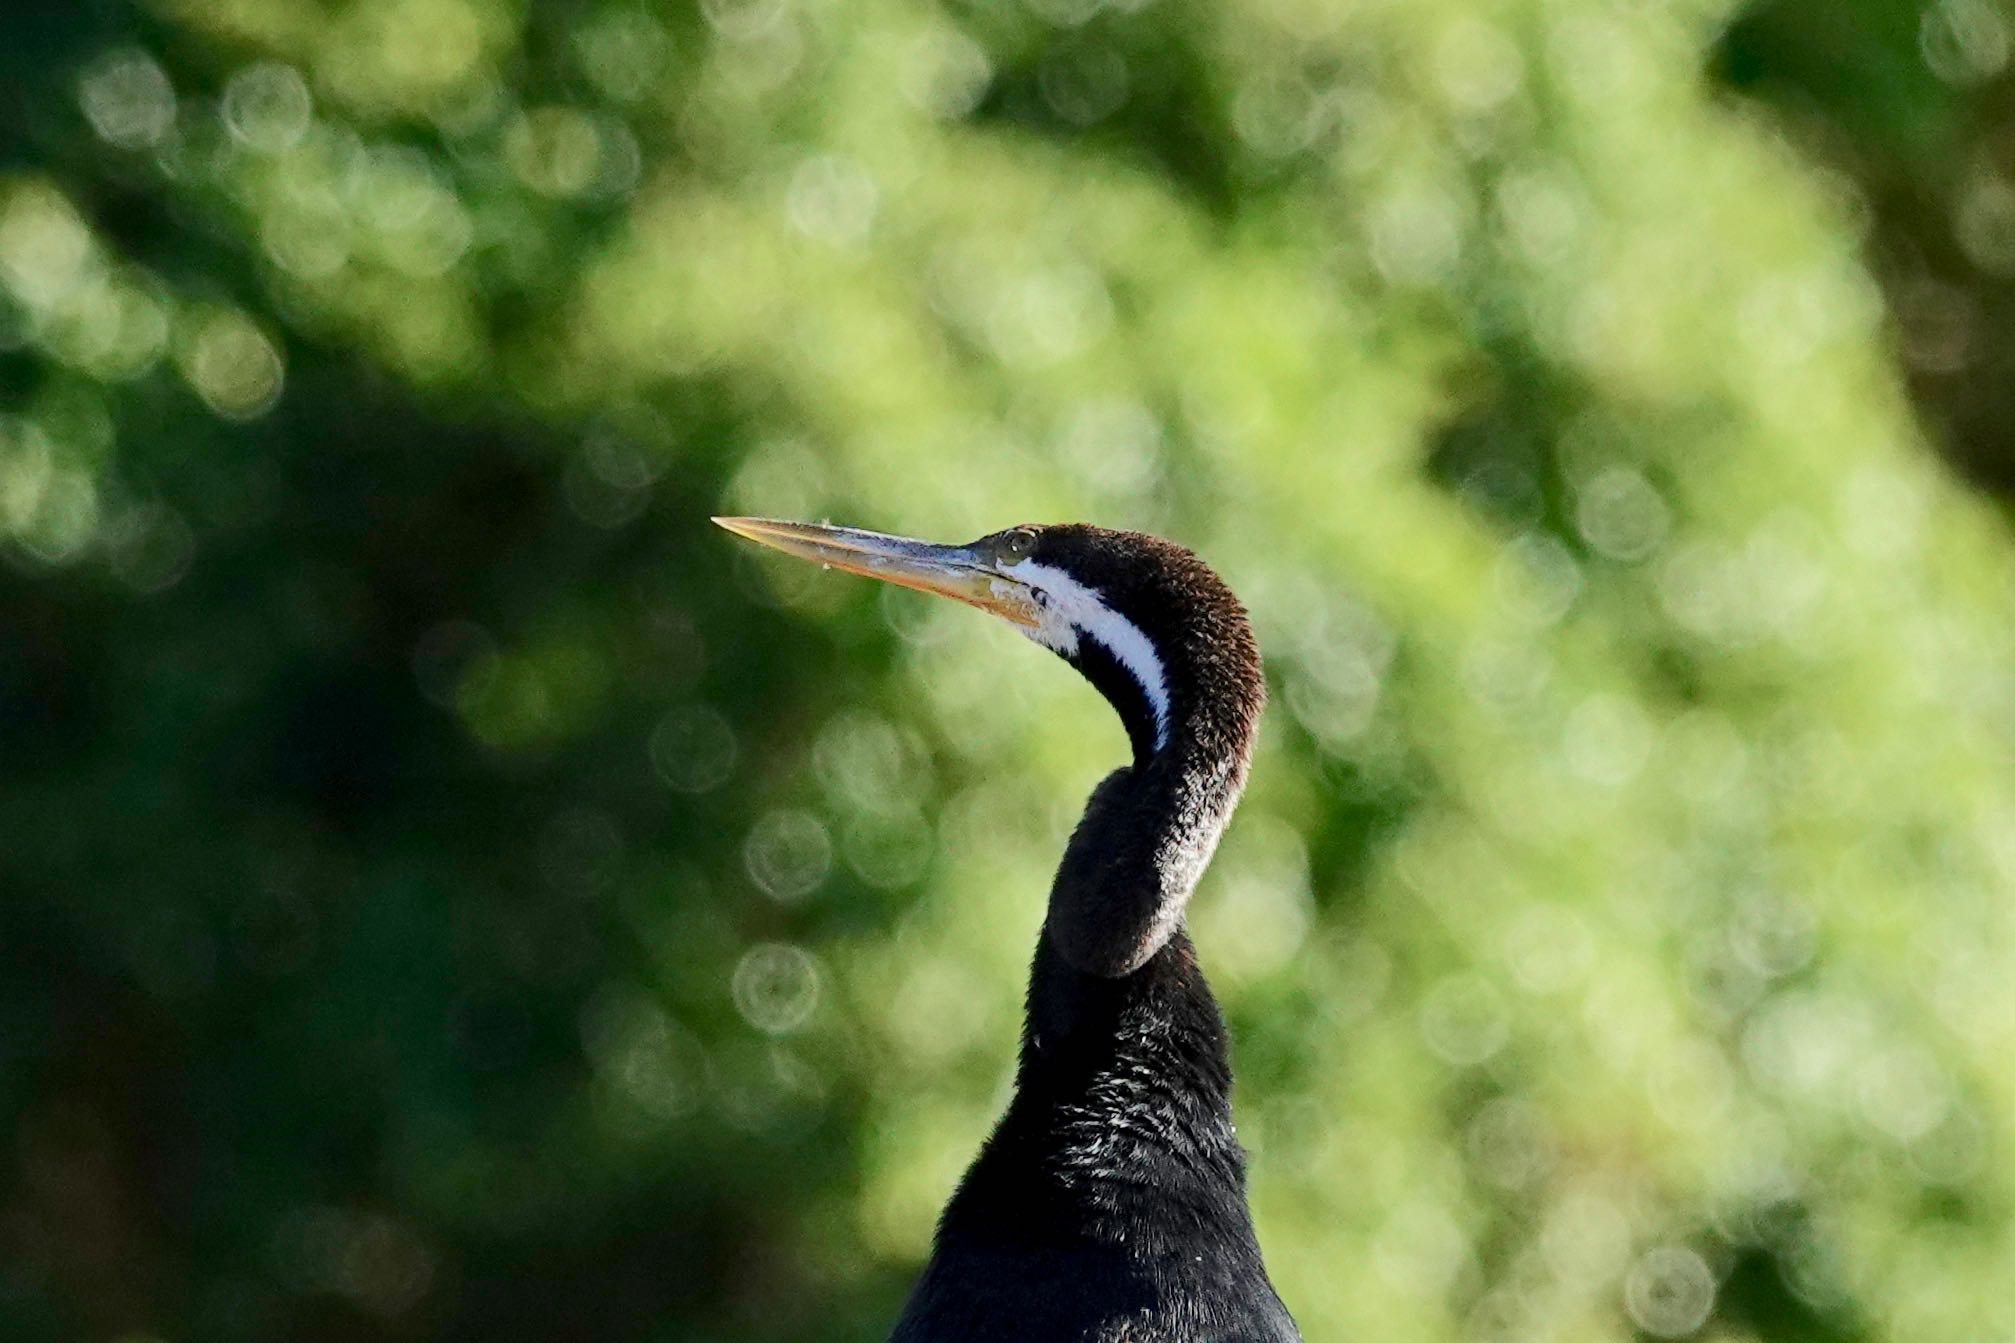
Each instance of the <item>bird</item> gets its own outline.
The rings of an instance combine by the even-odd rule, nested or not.
[[[956,546],[822,524],[727,516],[714,521],[736,534],[812,562],[966,602],[999,617],[1076,668],[1117,710],[1132,757],[1097,784],[1063,852],[1032,961],[1013,1097],[942,1212],[930,1257],[893,1330],[890,1343],[1300,1343],[1298,1329],[1267,1276],[1248,1203],[1246,1159],[1233,1125],[1228,1034],[1185,924],[1185,910],[1243,791],[1266,690],[1256,638],[1245,610],[1226,584],[1191,550],[1147,534],[1074,523],[1017,526]]]

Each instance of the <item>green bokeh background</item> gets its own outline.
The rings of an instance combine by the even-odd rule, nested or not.
[[[1066,668],[969,610],[768,559],[706,525],[718,511],[833,519],[951,541],[1024,520],[1081,519],[1166,533],[1206,554],[1251,605],[1273,689],[1249,798],[1193,907],[1193,929],[1233,1024],[1260,1239],[1309,1340],[1988,1340],[2015,1337],[2015,554],[2000,493],[2015,476],[2015,25],[1994,0],[1607,3],[1603,0],[707,0],[697,8],[594,0],[102,0],[8,9],[0,91],[0,1339],[875,1341],[925,1255],[933,1215],[1002,1103],[1046,879],[1085,792],[1124,752],[1118,724]]]

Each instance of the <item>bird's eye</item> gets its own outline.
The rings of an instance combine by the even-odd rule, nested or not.
[[[1009,559],[1023,559],[1032,552],[1036,539],[1032,530],[1019,528],[1004,534],[1001,543],[1002,553]]]

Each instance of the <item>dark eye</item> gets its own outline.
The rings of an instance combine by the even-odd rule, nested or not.
[[[1001,551],[1007,558],[1016,560],[1027,557],[1034,549],[1036,537],[1032,529],[1018,528],[1004,534],[1001,543]]]

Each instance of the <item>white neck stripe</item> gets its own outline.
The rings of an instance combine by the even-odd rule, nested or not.
[[[1156,749],[1166,746],[1169,727],[1169,699],[1163,663],[1152,642],[1137,626],[1107,606],[1096,591],[1085,586],[1061,570],[1029,559],[1002,568],[1002,572],[1041,593],[1046,601],[1040,626],[1024,630],[1031,639],[1067,656],[1077,654],[1081,635],[1102,645],[1138,683],[1152,711]]]

